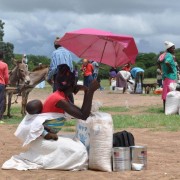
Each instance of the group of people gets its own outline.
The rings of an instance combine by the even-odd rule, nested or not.
[[[138,67],[131,67],[130,63],[128,63],[123,66],[119,72],[116,68],[112,67],[109,72],[109,81],[111,86],[112,81],[115,80],[116,82],[116,87],[120,87],[123,88],[123,93],[127,92],[128,86],[128,84],[131,84],[133,88],[131,88],[131,91],[134,93],[142,93],[143,88],[144,70],[142,68]],[[132,81],[133,78],[135,82]],[[139,84],[140,86],[140,87],[138,86]],[[139,91],[137,90],[140,89]]]
[[[3,164],[4,169],[12,168],[16,169],[25,163],[30,162],[26,167],[28,169],[41,167],[47,169],[56,168],[66,170],[72,170],[80,167],[80,170],[87,162],[87,155],[83,148],[83,144],[79,145],[80,142],[70,141],[75,144],[71,146],[66,143],[66,139],[59,139],[57,133],[63,125],[66,113],[78,119],[86,120],[90,114],[94,92],[100,87],[100,83],[97,79],[98,75],[99,65],[95,60],[91,62],[87,59],[83,59],[83,63],[81,69],[84,79],[83,85],[77,85],[78,77],[78,71],[77,67],[73,68],[72,57],[70,52],[59,44],[59,37],[54,42],[55,51],[53,52],[50,65],[47,81],[52,85],[53,91],[46,99],[43,104],[40,100],[33,100],[28,102],[26,109],[28,113],[27,115],[20,124],[15,134],[23,139],[25,143],[30,136],[32,139],[28,141],[34,141],[30,145],[30,149],[25,153],[10,159]],[[169,83],[177,81],[177,72],[174,53],[175,49],[175,45],[173,43],[165,41],[166,51],[159,58],[158,63],[161,74],[162,72],[163,86],[163,91],[162,96],[164,107],[165,108],[166,95],[169,91]],[[110,77],[110,83],[113,78],[116,79],[116,87],[123,87],[123,94],[127,91],[128,84],[126,83],[130,82],[131,77],[135,79],[134,92],[135,94],[137,91],[137,85],[141,84],[141,94],[144,76],[144,69],[137,67],[133,67],[129,64],[125,64],[119,72],[116,68],[111,68],[109,73]],[[8,83],[8,68],[7,64],[3,62],[3,54],[0,52],[0,120],[2,117],[3,108],[2,106],[4,98],[5,88]],[[47,149],[49,148],[54,152],[61,153],[65,148],[68,153],[65,157],[59,157],[57,161],[53,160],[47,161],[47,157],[52,157],[52,152]],[[75,105],[73,96],[80,91],[84,91],[84,96],[81,108]],[[33,128],[33,124],[37,125],[37,119],[41,120],[39,126],[27,131],[27,129]],[[39,154],[40,152],[44,153],[44,147],[47,151],[45,156]],[[63,165],[67,162],[71,162],[71,165]],[[73,155],[73,160],[69,161],[70,156]],[[40,155],[38,163],[36,155]],[[44,119],[42,114],[46,114]],[[52,116],[47,116],[49,112]],[[47,163],[42,165],[41,162]],[[32,122],[32,126],[28,125]],[[48,142],[48,144],[46,140],[52,140]],[[76,148],[77,143],[79,148]],[[79,163],[83,158],[84,160]],[[53,118],[47,118],[53,116]],[[33,133],[33,135],[27,133]],[[54,149],[49,147],[55,147]]]
[[[51,58],[50,66],[47,80],[53,87],[53,92],[57,90],[56,84],[55,80],[57,72],[57,66],[61,64],[67,64],[69,67],[71,72],[74,73],[75,77],[75,81],[77,84],[79,77],[79,73],[78,68],[77,66],[73,67],[73,61],[72,54],[66,49],[59,44],[60,37],[57,37],[54,42],[55,51],[53,51]],[[82,62],[82,66],[80,69],[81,73],[82,71],[83,79],[83,85],[87,87],[89,87],[89,86],[94,79],[97,79],[99,68],[99,64],[93,60],[83,59]],[[74,99],[72,94],[69,96],[71,100],[74,104]],[[100,90],[104,89],[101,86],[100,85]]]

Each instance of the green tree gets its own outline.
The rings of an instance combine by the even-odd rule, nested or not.
[[[134,66],[140,67],[145,70],[145,78],[155,78],[156,76],[157,63],[158,55],[154,53],[139,53],[136,59],[136,63],[132,66],[136,67]]]
[[[35,67],[39,65],[39,63],[42,63],[44,65],[49,65],[50,63],[50,59],[48,57],[44,56],[42,56],[38,55],[38,56],[30,54],[31,55],[27,55],[28,63],[28,68],[30,71],[34,69]],[[22,60],[22,56],[24,55],[21,54],[15,54],[15,58],[16,60],[20,60],[20,61]]]
[[[4,59],[7,64],[8,64],[9,68],[13,67],[12,66],[12,59],[14,56],[13,51],[14,49],[14,45],[12,43],[8,42],[7,43],[3,41],[4,33],[4,27],[5,23],[0,20],[0,52],[1,50],[4,54]]]
[[[4,25],[5,23],[1,21],[3,20],[0,20],[0,41],[3,41],[4,31]]]

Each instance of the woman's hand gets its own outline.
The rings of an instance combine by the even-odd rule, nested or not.
[[[48,134],[43,137],[47,140],[53,139],[54,140],[58,140],[58,138],[57,134],[51,133],[49,132]]]
[[[76,85],[74,88],[73,93],[76,94],[80,91],[84,91],[84,92],[88,90],[89,89],[85,86],[81,85]]]
[[[100,88],[100,84],[97,80],[93,80],[90,85],[89,87],[89,91],[92,91],[93,92]]]

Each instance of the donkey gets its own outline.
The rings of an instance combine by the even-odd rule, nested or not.
[[[29,93],[31,92],[36,85],[45,80],[46,80],[47,75],[49,70],[49,67],[44,65],[44,66],[42,65],[38,67],[33,70],[33,71],[29,73],[30,78],[30,82],[29,85],[24,86],[22,90],[22,99],[21,114],[24,115],[26,114],[26,106],[28,98]]]
[[[9,83],[10,87],[6,87],[6,96],[8,100],[7,115],[9,117],[11,117],[10,111],[12,98],[13,94],[16,94],[21,93],[21,88],[22,90],[23,86],[29,84],[30,82],[29,71],[28,73],[27,65],[24,63],[23,63],[20,61],[13,60],[13,62],[15,65],[15,67],[10,71],[9,72]],[[6,111],[6,108],[5,109]]]

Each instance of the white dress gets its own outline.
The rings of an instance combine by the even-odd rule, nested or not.
[[[49,169],[70,170],[82,170],[87,169],[88,163],[88,154],[85,146],[79,140],[66,137],[59,136],[57,141],[51,140],[46,140],[40,136],[42,134],[43,128],[42,124],[45,120],[57,117],[62,117],[63,114],[57,113],[44,113],[36,115],[26,115],[25,117],[19,125],[15,133],[16,136],[23,142],[23,146],[29,145],[29,149],[25,152],[18,155],[13,156],[2,165],[2,169],[15,169],[19,170],[38,169]]]

